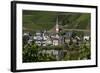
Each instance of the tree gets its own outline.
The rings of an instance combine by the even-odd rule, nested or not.
[[[23,62],[37,62],[38,60],[38,46],[34,43],[31,44],[33,45],[28,44],[24,49],[23,47]]]

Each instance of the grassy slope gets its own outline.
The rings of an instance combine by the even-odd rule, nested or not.
[[[72,28],[83,29],[89,29],[90,19],[90,14],[86,13],[73,13],[67,14],[69,13],[64,13],[64,15],[62,15],[63,13],[52,12],[48,12],[34,11],[23,11],[23,27],[30,29],[37,30],[46,30],[44,29],[48,30],[52,28],[53,28],[54,24],[55,26],[56,21],[56,17],[59,16],[59,24],[63,26],[64,26],[65,29],[69,28],[74,29]]]

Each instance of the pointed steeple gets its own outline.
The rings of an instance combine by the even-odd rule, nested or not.
[[[57,15],[56,24],[56,38],[59,38],[59,34],[58,36],[59,30],[59,26],[58,21],[58,17]]]
[[[56,33],[60,32],[59,31],[59,26],[58,21],[58,17],[57,15],[56,24]]]

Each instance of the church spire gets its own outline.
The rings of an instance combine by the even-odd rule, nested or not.
[[[60,32],[59,31],[59,26],[58,21],[58,17],[57,15],[56,22],[56,33]]]

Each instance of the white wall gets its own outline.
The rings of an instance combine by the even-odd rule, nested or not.
[[[12,0],[0,0],[0,73],[11,73],[10,70],[10,52],[11,54],[10,49],[10,1]],[[60,3],[75,4],[79,4],[94,5],[98,5],[99,7],[99,11],[98,13],[100,13],[100,5],[98,4],[100,4],[100,0],[34,0],[32,1],[49,2]],[[74,69],[57,70],[45,71],[40,71],[34,73],[53,73],[51,72],[58,73],[99,73],[100,71],[100,67],[99,67],[97,68],[88,68]],[[100,56],[100,45],[98,49],[99,54],[98,55]],[[99,27],[99,31],[100,31],[100,25],[97,26]],[[99,38],[100,36],[100,34],[99,32],[98,36]],[[99,41],[98,43],[100,43],[100,38],[98,39]],[[100,57],[99,57],[99,61],[100,61]],[[30,72],[28,73],[32,73],[34,72]],[[99,17],[98,20],[100,19],[100,17]],[[99,22],[98,25],[100,23],[100,20]],[[99,66],[100,66],[100,62],[99,64]],[[100,16],[100,15],[100,14],[99,15],[97,16]]]

